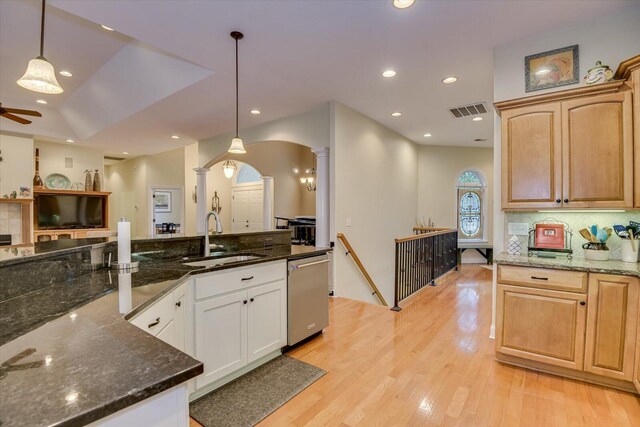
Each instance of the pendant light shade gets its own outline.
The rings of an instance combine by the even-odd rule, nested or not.
[[[63,92],[63,90],[56,80],[54,68],[44,57],[39,57],[29,61],[27,69],[25,73],[17,82],[18,85],[26,89],[36,92],[48,94],[59,94]]]
[[[228,152],[236,154],[245,154],[246,152],[245,148],[244,148],[242,139],[239,136],[238,127],[239,108],[238,110],[239,99],[238,92],[239,94],[238,73],[238,41],[244,37],[243,33],[236,31],[234,31],[229,34],[235,41],[235,69],[236,87],[235,85],[236,93],[236,132],[235,136],[232,140]]]
[[[27,69],[25,73],[17,82],[18,85],[26,89],[36,92],[48,94],[59,94],[63,92],[62,88],[56,80],[54,67],[49,63],[43,55],[44,37],[45,0],[42,0],[41,28],[40,41],[40,56],[29,61]]]
[[[235,171],[237,170],[237,166],[235,162],[231,160],[228,160],[224,162],[222,166],[223,172],[226,178],[231,179],[233,176]]]
[[[236,137],[232,139],[231,144],[228,150],[229,153],[239,154],[243,154],[247,153],[243,145],[243,140],[238,137]]]

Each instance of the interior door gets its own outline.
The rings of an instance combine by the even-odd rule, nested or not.
[[[234,189],[232,199],[232,228],[234,232],[239,232],[246,231],[249,227],[249,210],[250,198],[248,190],[242,190]]]
[[[549,208],[559,206],[561,202],[562,166],[561,121],[561,110],[559,102],[509,110],[502,113],[502,156],[501,160],[502,174],[502,209],[533,208]]]
[[[565,207],[624,208],[633,206],[633,148],[631,92],[607,94],[569,101],[562,103],[563,177],[563,203]]]
[[[283,279],[276,282],[256,287],[248,290],[249,301],[248,306],[248,359],[249,363],[285,346],[287,342],[287,308],[286,283]]]
[[[263,189],[256,189],[249,192],[250,203],[249,204],[249,229],[252,231],[259,231],[263,230]]]
[[[243,291],[206,300],[195,304],[195,358],[204,363],[204,373],[196,378],[196,383],[198,388],[217,380],[247,364],[247,291]]]

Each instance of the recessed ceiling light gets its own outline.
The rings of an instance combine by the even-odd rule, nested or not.
[[[101,25],[102,28],[108,31],[114,31],[114,29],[105,25]]]
[[[256,109],[254,109],[249,112],[254,115],[258,115],[261,114],[261,111]]]
[[[481,117],[475,117],[471,120],[476,121],[480,121],[484,119]]]
[[[37,103],[45,105],[47,104],[47,101],[42,99],[39,99],[35,101],[37,102]]]
[[[66,139],[66,142],[69,143],[73,143],[76,142],[72,139]]]
[[[451,76],[444,78],[442,81],[443,83],[448,84],[453,83],[457,81],[457,78],[453,76]]]
[[[63,70],[58,73],[61,75],[67,77],[71,77],[72,75],[72,73],[68,71],[64,70]]]
[[[400,112],[393,112],[391,115],[391,116],[396,117],[398,117],[402,115],[402,113]]]
[[[129,153],[125,151],[121,153],[124,155],[128,155]]]
[[[427,133],[422,136],[426,137],[430,137],[433,136],[429,133]]]
[[[171,137],[172,139],[176,139],[176,140],[181,138],[177,135],[172,135]]]
[[[390,78],[396,76],[397,73],[393,70],[386,70],[382,73],[383,77]]]
[[[393,4],[396,8],[401,9],[407,8],[414,4],[414,1],[416,0],[393,0]]]

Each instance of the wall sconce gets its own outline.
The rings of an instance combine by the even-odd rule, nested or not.
[[[310,191],[316,191],[316,184],[315,175],[316,173],[315,168],[311,168],[313,169],[308,169],[304,172],[306,172],[308,176],[300,178],[300,182],[304,185],[306,185],[307,190]]]

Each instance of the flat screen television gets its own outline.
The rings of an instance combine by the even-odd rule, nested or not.
[[[99,196],[52,195],[41,195],[37,197],[37,218],[38,228],[43,229],[86,228],[98,228],[104,226],[103,215],[103,208],[104,198]]]

